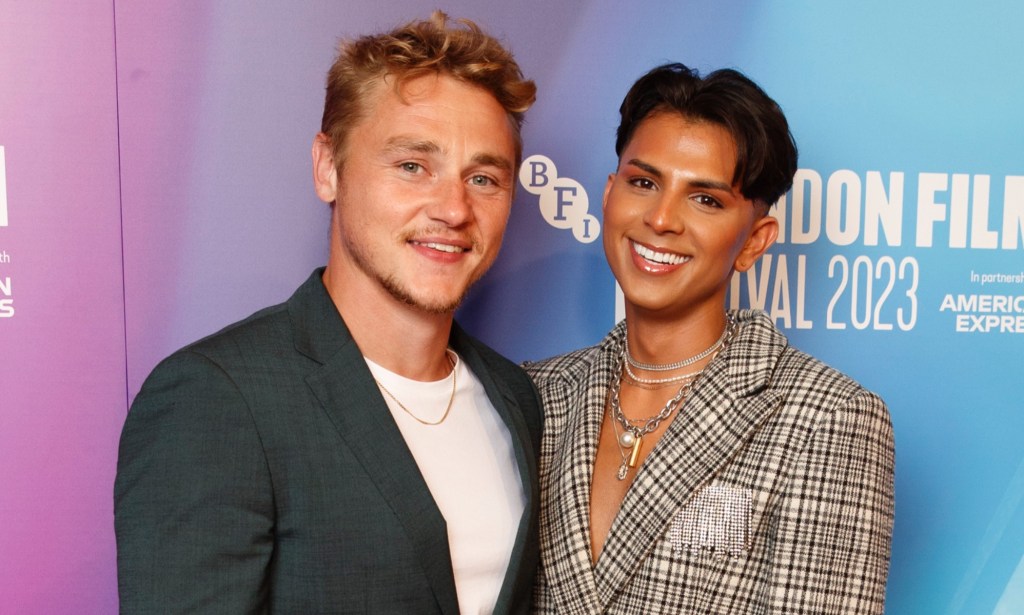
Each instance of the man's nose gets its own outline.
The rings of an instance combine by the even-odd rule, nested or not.
[[[644,222],[657,233],[680,233],[684,230],[685,206],[674,199],[666,198],[661,198],[647,210],[644,216]]]
[[[467,184],[460,178],[452,178],[440,181],[437,188],[437,192],[428,209],[427,214],[433,219],[444,222],[447,226],[454,227],[461,226],[471,219],[473,215],[472,203]]]

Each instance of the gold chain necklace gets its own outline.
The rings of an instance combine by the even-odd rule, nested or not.
[[[436,426],[442,424],[448,416],[453,405],[456,390],[457,376],[457,355],[452,351],[446,348],[446,354],[452,369],[451,373],[452,379],[452,390],[445,411],[441,418],[434,422],[427,421],[420,418],[412,412],[392,393],[379,380],[375,379],[375,381],[381,390],[389,397],[407,414],[415,420],[424,425],[429,426]]]

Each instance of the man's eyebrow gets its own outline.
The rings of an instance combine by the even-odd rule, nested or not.
[[[731,193],[734,192],[734,187],[725,182],[715,180],[703,179],[697,179],[690,182],[694,187],[714,190],[718,190]]]
[[[428,154],[439,153],[443,149],[436,143],[431,141],[402,136],[396,136],[388,140],[385,145],[386,150],[392,152],[414,152]]]
[[[478,165],[485,166],[492,166],[504,171],[511,172],[514,166],[511,160],[504,156],[497,154],[483,153],[479,153],[473,156],[473,162]]]
[[[694,187],[712,190],[718,190],[728,192],[735,192],[732,185],[724,181],[709,179],[695,179],[689,182]],[[627,164],[636,167],[660,180],[665,174],[656,167],[639,159],[634,159],[627,160]]]
[[[412,152],[426,154],[435,154],[444,152],[442,147],[434,141],[418,139],[404,136],[397,136],[388,140],[385,145],[385,150],[393,153]],[[511,172],[514,166],[510,159],[502,155],[483,152],[475,155],[472,159],[475,164],[482,166],[491,166],[496,167],[504,171]]]
[[[656,167],[639,159],[634,158],[629,160],[626,164],[636,167],[649,174],[659,179],[663,177],[663,173]]]

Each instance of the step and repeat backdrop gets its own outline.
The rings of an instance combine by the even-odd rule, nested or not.
[[[613,147],[618,105],[631,82],[653,65],[676,60],[704,70],[737,67],[762,85],[786,111],[802,155],[794,188],[776,206],[781,240],[753,270],[734,279],[729,302],[766,310],[796,345],[848,373],[882,395],[890,405],[897,442],[897,512],[887,609],[888,613],[1024,613],[1024,136],[1024,6],[1015,1],[977,3],[682,0],[480,3],[469,0],[368,2],[312,0],[286,3],[81,1],[0,2],[0,613],[109,613],[117,610],[112,494],[118,435],[131,399],[156,362],[174,349],[286,296],[326,257],[328,210],[312,193],[309,149],[321,114],[324,77],[339,38],[384,29],[439,9],[475,20],[508,43],[540,93],[525,125],[525,162],[502,256],[459,313],[465,327],[515,360],[539,358],[597,342],[621,315],[621,304],[601,250],[601,192],[616,163]]]

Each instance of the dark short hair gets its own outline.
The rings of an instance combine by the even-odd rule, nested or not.
[[[737,150],[737,158],[733,181],[745,198],[771,205],[790,189],[797,166],[797,149],[786,119],[779,105],[751,80],[736,70],[721,68],[702,78],[697,71],[679,63],[671,63],[654,68],[634,83],[620,106],[621,121],[617,131],[616,153],[620,156],[641,122],[652,114],[663,112],[676,112],[692,120],[713,123],[726,129],[734,140]]]
[[[339,53],[328,74],[321,132],[329,137],[336,163],[341,163],[349,130],[368,112],[368,92],[387,75],[394,77],[396,92],[405,81],[427,74],[442,74],[485,89],[501,104],[510,120],[515,140],[517,165],[522,151],[520,131],[525,112],[535,100],[536,88],[533,82],[525,79],[510,51],[499,41],[486,33],[470,20],[462,19],[453,24],[445,13],[435,10],[429,19],[411,22],[388,32],[344,41],[339,46]]]

